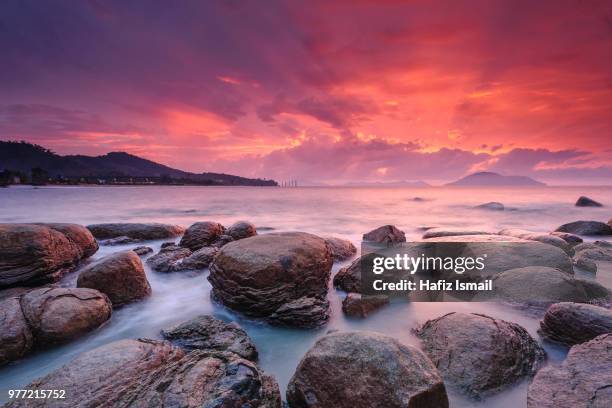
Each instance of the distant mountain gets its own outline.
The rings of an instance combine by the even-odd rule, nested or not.
[[[0,171],[7,170],[29,174],[33,168],[43,169],[52,178],[62,177],[67,178],[149,178],[191,184],[277,186],[276,182],[272,180],[254,179],[219,173],[192,173],[176,169],[123,152],[112,152],[102,156],[94,156],[75,155],[61,156],[43,147],[25,142],[0,141]]]
[[[479,172],[464,177],[454,182],[445,184],[449,186],[544,186],[545,184],[526,176],[506,176],[491,172]]]

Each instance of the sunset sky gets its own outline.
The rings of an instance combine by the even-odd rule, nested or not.
[[[188,171],[216,171],[242,175],[316,182],[423,180],[435,183],[451,180],[480,169],[531,176],[553,184],[583,183],[612,184],[612,1],[435,1],[308,1],[27,1],[7,0],[0,3],[0,140],[28,140],[63,154],[104,154],[110,151],[125,151]]]

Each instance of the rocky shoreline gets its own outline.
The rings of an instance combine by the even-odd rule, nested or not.
[[[595,281],[577,277],[573,269],[596,274],[598,262],[612,262],[612,245],[606,241],[582,242],[585,235],[612,236],[611,222],[579,221],[568,223],[547,234],[509,228],[498,232],[445,228],[426,229],[422,242],[463,242],[469,248],[488,242],[522,242],[527,249],[519,255],[493,254],[496,263],[491,276],[496,282],[496,297],[517,299],[517,293],[525,294],[525,304],[532,298],[543,299],[539,336],[533,337],[519,324],[476,313],[449,313],[411,327],[421,347],[404,345],[392,337],[365,331],[327,332],[306,352],[295,371],[282,399],[277,380],[259,368],[256,344],[238,324],[204,315],[162,330],[157,337],[115,341],[81,354],[69,363],[28,385],[27,389],[65,389],[82,407],[127,406],[283,407],[283,400],[291,407],[449,407],[448,389],[459,392],[474,400],[486,399],[523,381],[530,382],[527,407],[612,406],[612,322],[612,292]],[[274,232],[259,234],[255,225],[242,220],[228,227],[213,221],[201,221],[186,228],[163,224],[99,224],[86,227],[73,224],[0,224],[0,364],[16,364],[29,353],[71,341],[96,330],[103,330],[115,310],[146,299],[154,292],[143,265],[160,274],[207,270],[214,300],[228,309],[266,324],[304,329],[323,328],[330,318],[329,282],[342,293],[342,311],[348,318],[364,319],[391,304],[388,296],[368,296],[363,293],[356,245],[342,238],[298,232]],[[364,241],[387,244],[407,241],[404,232],[390,224],[363,234]],[[567,359],[559,366],[547,364],[543,341],[571,347]],[[6,407],[75,406],[74,401],[14,400]],[[87,260],[103,245],[133,245],[134,249],[117,251],[93,261]],[[77,274],[76,287],[59,287],[60,279],[68,273]],[[168,239],[157,253],[142,243]],[[333,262],[352,260],[331,278]],[[562,390],[568,382],[574,386],[573,394]]]

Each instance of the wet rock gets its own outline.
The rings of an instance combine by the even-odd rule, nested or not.
[[[246,221],[238,221],[233,224],[227,229],[226,234],[232,238],[233,240],[237,240],[246,238],[257,235],[256,227],[251,223]]]
[[[588,342],[573,346],[570,350],[566,358],[560,366],[551,365],[539,371],[530,385],[528,391],[527,404],[528,408],[557,408],[561,407],[582,408],[603,408],[612,406],[612,372],[610,364],[612,360],[612,334],[603,334]]]
[[[172,246],[179,246],[173,241],[167,241],[169,242],[165,242],[160,245],[160,249],[161,249]]]
[[[340,269],[336,274],[333,279],[333,286],[339,288],[347,292],[361,293],[361,268],[362,256],[354,261],[349,265]]]
[[[543,319],[540,324],[540,329],[539,333],[548,340],[571,346],[591,340],[602,334],[608,333],[612,333],[612,310],[602,307],[589,304],[566,302],[552,304],[546,312]]]
[[[99,244],[105,246],[109,246],[126,245],[141,241],[138,239],[136,239],[125,236],[119,236],[119,237],[102,240],[99,241]]]
[[[213,247],[220,248],[227,244],[228,243],[234,241],[234,239],[230,236],[226,234],[220,236],[211,244]]]
[[[212,245],[220,236],[225,234],[225,228],[220,223],[207,221],[205,222],[198,222],[191,225],[185,232],[179,244],[179,246],[195,251],[203,247]]]
[[[481,209],[497,211],[503,211],[505,208],[503,204],[498,202],[490,202],[482,204],[481,204],[474,207],[474,208]]]
[[[578,236],[574,234],[563,232],[552,232],[550,235],[556,236],[566,241],[570,246],[574,246],[579,244],[583,242],[583,239]]]
[[[405,233],[392,225],[386,225],[375,229],[363,235],[363,241],[369,241],[379,243],[384,243],[389,244],[402,242],[406,242]]]
[[[62,367],[28,385],[26,389],[61,389],[66,391],[66,400],[39,399],[10,402],[7,406],[13,408],[18,406],[37,407],[78,407],[89,408],[104,406],[115,407],[137,406],[154,408],[171,407],[244,407],[281,408],[280,392],[275,380],[261,371],[255,364],[232,353],[196,350],[188,352],[167,342],[140,339],[117,341],[84,353]]]
[[[340,261],[348,259],[355,255],[357,251],[357,249],[351,241],[337,237],[329,236],[323,237],[331,249],[334,260]]]
[[[575,252],[576,256],[580,256],[594,261],[612,261],[612,244],[605,241],[596,241],[592,242],[580,244],[575,247]]]
[[[573,260],[576,267],[581,269],[587,272],[596,273],[597,271],[597,264],[591,259],[583,254],[585,253],[580,252],[574,256]]]
[[[137,255],[142,256],[146,255],[153,252],[153,250],[151,247],[145,246],[139,246],[132,249]]]
[[[363,332],[336,332],[319,339],[311,349],[304,355],[287,387],[287,401],[292,408],[403,408],[407,407],[438,408],[448,407],[448,400],[444,384],[437,370],[428,358],[420,351],[414,347],[402,344],[394,339],[377,333]]]
[[[172,270],[176,271],[189,270],[194,270],[207,268],[210,264],[214,258],[214,256],[218,253],[219,249],[215,247],[203,247],[190,255],[179,260],[173,265]]]
[[[111,317],[112,311],[112,305],[107,296],[97,290],[85,288],[72,288],[46,287],[30,291],[21,297],[21,308],[38,345],[46,345],[62,342],[76,338],[99,327]]]
[[[30,351],[33,345],[33,337],[23,314],[18,297],[11,297],[0,302],[0,366],[22,357]]]
[[[465,229],[463,228],[431,228],[426,231],[422,237],[424,239],[441,237],[452,236],[478,235],[491,235],[491,233],[482,231]]]
[[[465,391],[471,396],[477,398],[503,390],[520,379],[533,375],[544,360],[545,352],[525,329],[517,324],[474,313],[451,313],[427,322],[415,332],[423,343],[423,349],[440,371],[446,383],[451,384]]]
[[[568,301],[573,302],[588,302],[596,300],[604,301],[612,298],[610,291],[595,281],[577,279],[566,273],[553,268],[545,267],[525,267],[508,270],[496,276],[493,281],[494,296],[511,301],[539,304],[543,304]]]
[[[268,321],[273,324],[281,326],[290,326],[306,328],[318,327],[326,323],[329,318],[329,303],[326,298],[318,297],[307,297],[305,296],[300,298],[283,304],[268,317]]]
[[[506,270],[531,266],[551,267],[560,270],[569,274],[573,274],[573,268],[571,258],[562,249],[536,241],[531,241],[509,236],[493,235],[469,235],[465,236],[457,236],[433,238],[425,240],[423,242],[460,242],[464,249],[457,256],[472,256],[476,254],[487,254],[486,267],[482,272],[473,273],[469,271],[465,273],[464,277],[477,279],[491,277]]]
[[[343,312],[348,316],[365,318],[374,311],[388,304],[389,304],[389,297],[381,295],[377,296],[366,296],[356,293],[349,293],[343,300],[342,305]]]
[[[585,196],[580,196],[582,197],[579,197],[575,204],[575,206],[580,207],[600,207],[604,206],[600,203]]]
[[[160,272],[171,272],[175,270],[174,268],[177,263],[192,254],[191,250],[173,245],[159,249],[161,250],[158,253],[148,258],[145,262],[154,270]]]
[[[151,287],[147,279],[141,260],[134,251],[129,250],[111,254],[103,258],[84,268],[80,273],[77,280],[77,287],[95,289],[107,295],[114,307],[121,306],[131,302],[143,299],[151,295]]]
[[[612,235],[612,227],[609,225],[602,222],[594,221],[577,221],[565,224],[559,227],[554,231],[559,232],[566,232],[575,234],[588,236],[605,235]]]
[[[72,224],[0,224],[0,288],[4,287],[24,285],[31,286],[57,281],[65,274],[75,268],[81,259],[90,255],[98,249],[97,243],[84,227]]]
[[[565,252],[568,253],[572,252],[571,247],[565,240],[560,237],[555,236],[547,233],[537,233],[525,230],[513,228],[504,229],[499,232],[499,235],[510,236],[522,239],[541,242],[547,244],[555,246],[561,249]]]
[[[164,224],[158,223],[104,223],[86,226],[97,239],[110,239],[124,236],[138,240],[153,240],[171,238],[179,235],[184,232],[184,228],[177,225]]]
[[[255,346],[245,331],[236,322],[227,323],[208,315],[202,315],[169,329],[162,331],[162,336],[173,343],[187,350],[192,350],[196,349],[205,350],[209,350],[226,351],[234,353],[247,360],[256,361],[258,353]]]
[[[213,287],[212,296],[225,305],[250,316],[267,318],[276,313],[279,318],[287,313],[291,314],[298,312],[300,318],[304,317],[304,310],[297,310],[305,304],[299,298],[318,298],[324,302],[327,292],[327,285],[332,264],[331,252],[323,239],[310,234],[298,232],[286,232],[260,235],[232,242],[224,246],[215,257],[210,267],[210,274],[208,278]],[[308,325],[315,325],[327,318],[327,310],[322,316],[317,313],[321,302],[313,302],[313,315],[317,320],[310,321]],[[305,322],[301,319],[294,324],[301,326]],[[292,323],[283,319],[287,325]]]

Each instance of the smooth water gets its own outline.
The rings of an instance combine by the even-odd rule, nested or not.
[[[406,232],[408,240],[420,238],[423,227],[463,227],[496,232],[503,228],[514,227],[547,232],[564,223],[581,219],[607,221],[612,215],[607,208],[578,208],[573,205],[578,196],[585,195],[604,203],[612,204],[612,187],[476,188],[293,188],[144,186],[140,187],[20,187],[0,189],[0,222],[72,222],[82,224],[109,222],[166,222],[187,226],[196,221],[213,220],[228,225],[238,220],[250,220],[263,232],[297,230],[323,235],[331,234],[350,239],[358,246],[362,234],[380,225],[393,224]],[[207,271],[164,274],[151,271],[145,264],[146,272],[154,293],[149,299],[115,310],[110,322],[98,330],[74,342],[37,353],[0,369],[0,402],[6,399],[8,389],[22,388],[35,379],[66,363],[80,353],[118,339],[145,337],[158,338],[160,330],[201,314],[212,314],[219,318],[238,321],[256,343],[260,356],[258,364],[277,378],[283,393],[301,357],[317,339],[331,329],[376,331],[388,334],[408,344],[419,345],[411,330],[427,320],[452,311],[479,312],[521,324],[537,339],[538,316],[502,305],[478,303],[414,303],[396,302],[363,320],[346,319],[342,314],[341,301],[345,294],[330,287],[329,297],[332,307],[331,321],[318,331],[280,328],[245,318],[211,302]],[[481,402],[471,401],[450,389],[451,407],[525,407],[527,384],[523,382]],[[565,357],[567,349],[544,343],[549,363],[557,363]],[[612,289],[612,266],[601,264],[596,279]],[[488,201],[500,201],[507,207],[506,211],[477,210],[471,207]],[[91,259],[96,259],[112,252],[134,247],[134,245],[101,248]],[[78,271],[65,277],[61,284],[67,286],[74,285]],[[162,241],[146,242],[157,252]],[[333,273],[349,262],[334,264]],[[425,201],[414,201],[418,196]]]

